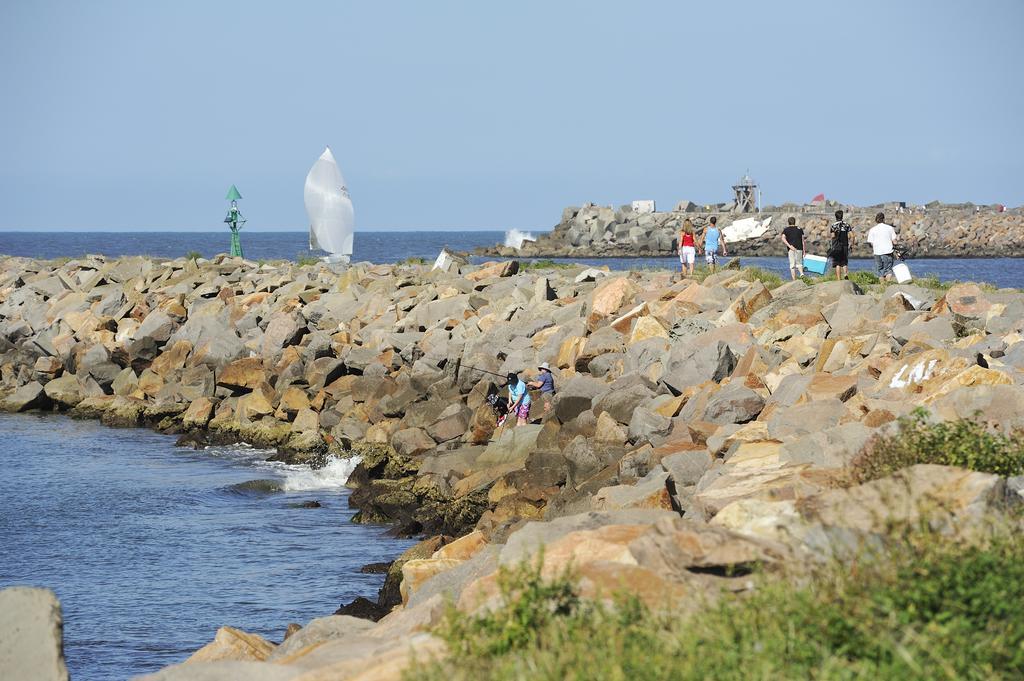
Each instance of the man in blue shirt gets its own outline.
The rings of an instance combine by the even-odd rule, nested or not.
[[[534,381],[527,384],[529,388],[539,389],[541,393],[541,399],[544,406],[544,416],[548,414],[553,404],[555,392],[553,376],[548,363],[544,362],[537,368],[540,372]]]
[[[727,256],[724,239],[721,238],[721,233],[717,226],[717,217],[713,216],[709,219],[710,224],[704,231],[702,235],[702,247],[705,252],[706,262],[713,274],[716,270],[718,258],[718,251],[721,246],[722,255]]]

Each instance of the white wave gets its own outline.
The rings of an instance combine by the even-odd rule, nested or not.
[[[520,249],[522,246],[524,241],[534,241],[536,240],[534,236],[531,232],[514,229],[506,231],[504,245],[511,248]]]
[[[360,457],[343,458],[331,458],[323,468],[317,469],[312,469],[305,465],[281,465],[277,471],[283,475],[282,491],[291,492],[322,490],[334,490],[342,488],[360,461]]]

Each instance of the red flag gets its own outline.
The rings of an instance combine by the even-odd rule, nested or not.
[[[824,193],[820,193],[813,198],[811,202],[812,204],[823,203],[824,203],[825,199]]]

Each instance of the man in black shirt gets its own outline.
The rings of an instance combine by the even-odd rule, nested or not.
[[[781,238],[788,248],[789,264],[792,279],[795,280],[798,275],[802,277],[804,273],[803,268],[803,252],[804,246],[803,242],[804,238],[803,230],[796,226],[796,218],[791,216],[788,220],[788,225],[783,231]]]
[[[831,238],[830,253],[835,271],[837,281],[848,277],[848,259],[853,243],[852,227],[843,220],[844,214],[842,210],[837,210],[835,214],[836,221],[830,227]]]

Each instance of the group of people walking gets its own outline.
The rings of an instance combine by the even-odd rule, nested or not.
[[[706,262],[713,273],[716,269],[720,247],[722,256],[728,256],[721,232],[717,226],[717,217],[711,216],[708,227],[698,235],[691,220],[687,218],[684,222],[679,237],[679,256],[683,274],[692,276],[694,271],[696,257],[698,249],[704,253]]]
[[[717,217],[709,218],[709,226],[698,236],[691,220],[685,219],[677,241],[682,273],[688,276],[693,276],[696,251],[698,247],[705,252],[707,264],[714,273],[720,247],[722,255],[728,255],[725,249],[725,242],[717,225]],[[871,245],[879,277],[886,280],[892,277],[898,236],[894,227],[886,223],[884,214],[880,211],[875,217],[875,225],[867,231],[866,239]],[[829,227],[830,241],[827,256],[831,259],[837,281],[849,277],[848,267],[850,254],[855,241],[853,227],[844,220],[844,211],[836,210],[834,222]],[[786,246],[790,273],[793,280],[804,275],[804,258],[805,250],[803,229],[797,225],[795,217],[789,217],[787,225],[779,237]]]

